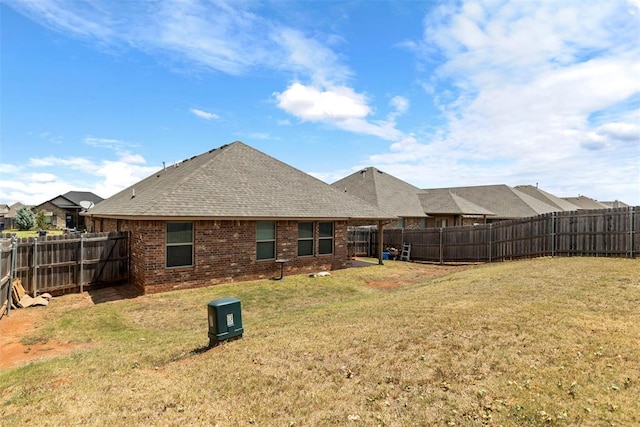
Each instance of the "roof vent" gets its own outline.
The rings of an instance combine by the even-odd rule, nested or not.
[[[135,193],[135,188],[132,188],[132,193],[131,198],[134,198],[136,194]]]

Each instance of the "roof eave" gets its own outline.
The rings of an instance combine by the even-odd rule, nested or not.
[[[373,220],[378,221],[395,220],[399,217],[387,216],[383,217],[373,216],[302,216],[207,216],[160,216],[138,215],[92,214],[86,212],[84,216],[97,219],[115,219],[140,221],[147,220],[180,221],[205,221],[209,220],[222,221],[230,220],[231,221],[297,221],[320,220],[332,221]]]

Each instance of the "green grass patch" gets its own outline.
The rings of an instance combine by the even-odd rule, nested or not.
[[[65,297],[57,298],[46,308],[42,337],[62,342],[87,343],[71,355],[0,372],[0,418],[6,426],[25,424],[164,425],[456,425],[552,426],[557,425],[639,425],[640,417],[640,260],[595,258],[544,258],[534,260],[482,265],[464,269],[397,262],[333,272],[330,277],[287,276],[284,281],[256,281],[154,295],[78,308],[65,303]],[[207,302],[227,295],[241,299],[245,337],[207,350]],[[394,283],[401,286],[380,288],[379,283]]]

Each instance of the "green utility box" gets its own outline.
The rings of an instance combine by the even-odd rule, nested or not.
[[[241,309],[241,304],[239,299],[228,297],[214,300],[208,303],[208,317],[209,329],[208,334],[210,347],[217,345],[221,341],[236,337],[238,338],[242,337],[243,331]]]

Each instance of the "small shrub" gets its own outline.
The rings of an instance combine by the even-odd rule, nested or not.
[[[22,231],[32,229],[35,225],[35,216],[33,212],[29,209],[25,207],[23,207],[18,210],[16,214],[15,223],[18,228],[18,230]]]
[[[36,214],[35,215],[35,221],[37,228],[41,230],[45,230],[49,228],[49,222],[47,221],[47,217],[45,211],[43,210],[38,210]]]

